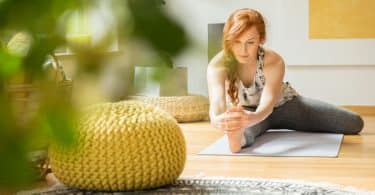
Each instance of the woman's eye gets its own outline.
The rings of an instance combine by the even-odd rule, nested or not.
[[[247,42],[247,44],[251,44],[250,45],[254,43],[255,42]]]

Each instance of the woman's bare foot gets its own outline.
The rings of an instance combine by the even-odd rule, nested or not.
[[[242,146],[242,144],[244,137],[244,131],[240,129],[239,130],[229,131],[227,133],[228,141],[230,150],[232,153],[236,153],[240,151]]]

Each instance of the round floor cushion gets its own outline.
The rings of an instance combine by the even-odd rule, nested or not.
[[[207,97],[200,95],[189,95],[185,96],[162,96],[158,97],[140,96],[130,96],[130,99],[134,100],[138,100],[147,103],[157,106],[163,109],[175,117],[178,122],[192,122],[206,120],[208,119],[209,107],[209,101]]]
[[[49,149],[49,154],[52,170],[56,177],[63,183],[69,186],[83,189],[120,191],[121,190],[134,190],[154,188],[168,184],[175,180],[181,173],[185,164],[186,154],[186,144],[181,130],[176,121],[171,115],[157,107],[137,101],[125,101],[116,103],[108,103],[92,106],[88,108],[78,122],[77,128],[78,132],[77,144],[71,148],[52,143]]]

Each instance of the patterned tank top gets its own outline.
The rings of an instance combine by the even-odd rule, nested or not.
[[[263,60],[264,58],[264,49],[260,46],[258,50],[256,73],[252,85],[249,87],[245,87],[241,80],[237,78],[236,84],[238,88],[238,92],[239,104],[243,106],[257,107],[259,104],[262,92],[265,85],[265,78],[263,74],[263,70],[264,64]],[[282,91],[279,99],[276,103],[274,107],[278,107],[282,105],[288,101],[299,95],[295,89],[291,85],[289,82],[282,82]],[[226,99],[227,105],[232,105],[231,101],[230,96],[226,93]],[[226,82],[226,91],[229,87],[229,82]]]

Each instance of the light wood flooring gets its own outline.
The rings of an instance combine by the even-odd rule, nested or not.
[[[300,157],[271,157],[241,156],[209,156],[197,155],[197,153],[212,143],[223,135],[221,132],[211,127],[208,121],[204,122],[190,123],[179,123],[182,129],[187,143],[187,149],[188,155],[184,170],[181,176],[214,176],[237,177],[253,177],[285,179],[301,180],[311,182],[325,182],[351,186],[364,189],[375,190],[375,116],[373,109],[356,109],[350,106],[350,109],[357,111],[361,114],[365,122],[364,130],[358,135],[345,135],[338,158]]]

